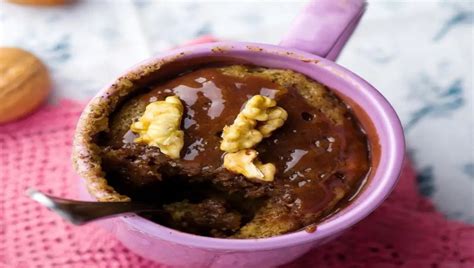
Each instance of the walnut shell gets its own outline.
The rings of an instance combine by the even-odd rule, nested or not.
[[[66,4],[67,3],[71,1],[69,0],[6,0],[9,2],[19,4],[32,5],[36,5],[49,6]]]
[[[24,50],[17,48],[12,48],[4,47],[0,49],[0,124],[14,120],[26,115],[31,112],[44,102],[50,91],[51,87],[51,81],[46,66],[34,55]]]

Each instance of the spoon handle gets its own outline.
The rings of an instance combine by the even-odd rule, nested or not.
[[[28,196],[42,205],[61,216],[61,217],[75,225],[82,225],[95,220],[117,216],[121,215],[147,211],[155,211],[159,212],[162,210],[151,205],[131,202],[89,202],[65,199],[51,196],[34,189],[30,189],[27,193]]]

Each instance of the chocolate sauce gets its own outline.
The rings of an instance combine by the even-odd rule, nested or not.
[[[313,233],[317,231],[317,225],[315,224],[311,224],[305,227],[305,231],[308,233]]]
[[[156,86],[139,99],[146,103],[164,99],[170,95],[178,95],[185,107],[182,125],[185,135],[185,145],[181,153],[181,161],[190,161],[206,169],[219,169],[222,165],[223,152],[219,148],[223,126],[231,124],[247,100],[254,95],[260,94],[277,100],[277,105],[288,111],[288,118],[283,126],[261,142],[256,148],[259,153],[259,159],[264,163],[273,162],[277,168],[276,179],[272,182],[283,203],[303,213],[320,213],[334,198],[334,189],[338,187],[356,187],[368,171],[369,155],[366,137],[349,111],[341,124],[336,124],[317,108],[309,104],[295,89],[282,87],[268,79],[251,75],[240,77],[225,75],[217,67],[208,67],[189,72],[165,83]],[[128,133],[123,138],[124,142],[132,142],[134,133]],[[335,96],[334,102],[340,102]]]

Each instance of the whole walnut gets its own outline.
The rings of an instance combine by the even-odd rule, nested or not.
[[[41,5],[45,6],[60,5],[70,2],[70,0],[6,0],[12,3],[30,5]]]
[[[31,112],[44,102],[50,91],[51,87],[51,81],[46,67],[36,56],[24,50],[18,48],[0,47],[0,124],[12,121],[22,117]]]

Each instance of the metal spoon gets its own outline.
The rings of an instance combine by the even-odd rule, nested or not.
[[[65,199],[51,196],[34,189],[29,189],[26,194],[32,199],[56,213],[66,220],[75,225],[82,225],[97,220],[112,217],[140,212],[150,211],[157,212],[163,212],[162,208],[157,208],[156,205],[147,204],[132,202],[89,202]]]

